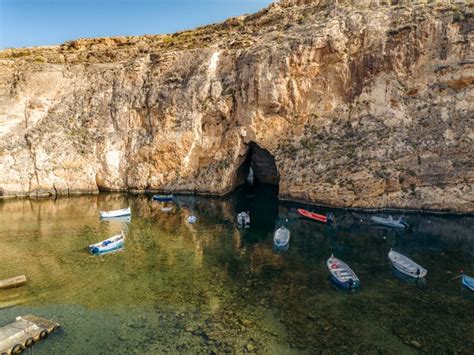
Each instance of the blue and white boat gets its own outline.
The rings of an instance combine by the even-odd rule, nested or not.
[[[155,194],[157,195],[153,195],[152,199],[156,201],[164,202],[173,201],[174,196],[172,195],[174,194],[165,195]]]
[[[463,274],[461,277],[462,284],[467,288],[471,290],[472,291],[474,291],[474,277],[471,277]]]
[[[100,211],[99,213],[101,218],[105,219],[110,218],[116,218],[120,217],[131,216],[131,209],[130,207],[122,209],[110,211]]]
[[[388,255],[388,257],[392,263],[393,267],[400,272],[410,277],[415,278],[422,278],[426,276],[427,270],[409,258],[404,255],[397,252],[391,249]]]
[[[375,224],[383,225],[385,226],[404,229],[409,228],[409,224],[401,217],[397,220],[393,219],[391,215],[387,218],[375,216],[372,216],[371,219]]]
[[[332,255],[327,261],[327,266],[330,273],[332,281],[340,287],[347,289],[354,289],[360,287],[360,280],[350,267],[346,264]]]
[[[288,246],[290,238],[290,231],[286,228],[283,226],[281,227],[275,231],[274,236],[274,244],[277,249],[283,249],[287,246]]]
[[[188,217],[188,223],[193,224],[197,221],[197,217],[193,215],[192,215]]]
[[[89,249],[92,254],[99,254],[119,249],[123,247],[125,238],[125,237],[122,231],[121,234],[117,235],[95,244],[89,245]]]
[[[249,212],[241,211],[237,216],[237,220],[238,228],[242,229],[245,228],[249,228],[250,226],[250,217]]]

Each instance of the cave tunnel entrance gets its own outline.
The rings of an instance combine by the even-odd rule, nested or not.
[[[248,242],[255,242],[266,239],[268,234],[275,230],[275,224],[278,219],[279,209],[278,195],[280,176],[274,158],[268,150],[261,148],[258,144],[251,142],[248,147],[245,159],[238,169],[237,174],[236,186],[240,186],[233,195],[234,207],[236,213],[243,211],[249,212],[251,219],[250,228],[245,234],[245,240]]]
[[[237,175],[237,185],[247,184],[253,186],[257,186],[261,184],[267,185],[278,186],[279,184],[280,176],[274,158],[268,150],[261,148],[258,144],[251,142],[248,146],[247,156],[239,168]]]

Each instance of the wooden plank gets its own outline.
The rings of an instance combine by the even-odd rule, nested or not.
[[[5,289],[17,287],[22,286],[27,283],[27,279],[25,275],[19,275],[17,276],[2,280],[0,280],[0,289]]]
[[[0,354],[4,355],[5,354],[9,355],[20,348],[24,349],[32,345],[36,342],[44,339],[49,335],[59,329],[59,324],[55,322],[51,321],[31,315],[17,317],[16,320],[0,328]]]

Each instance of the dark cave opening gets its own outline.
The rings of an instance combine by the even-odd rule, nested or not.
[[[267,185],[278,186],[279,184],[280,176],[274,158],[268,150],[262,148],[257,144],[252,142],[248,145],[248,149],[246,157],[244,161],[239,168],[237,174],[237,186],[245,184],[256,186],[262,184]]]

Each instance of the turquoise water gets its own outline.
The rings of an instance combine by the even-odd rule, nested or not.
[[[295,208],[308,206],[289,203],[278,203],[275,189],[262,187],[255,190],[241,189],[229,197],[220,199],[188,196],[177,197],[174,204],[153,203],[148,196],[115,194],[44,200],[17,200],[0,202],[0,279],[24,273],[30,281],[26,287],[0,291],[0,326],[9,322],[16,316],[30,313],[57,321],[62,325],[62,330],[31,349],[38,354],[65,354],[194,353],[251,352],[272,354],[281,353],[472,353],[474,348],[474,296],[454,278],[462,270],[474,276],[474,217],[421,214],[406,214],[406,219],[414,227],[406,232],[372,226],[369,221],[371,214],[354,211],[335,210],[336,224],[328,226],[299,217]],[[330,283],[325,263],[331,253],[348,263],[361,279],[361,288],[351,293],[340,291]],[[412,283],[395,276],[387,258],[390,247],[405,254],[429,270],[425,283]],[[127,235],[124,250],[101,256],[88,255],[86,246],[109,237],[125,228]],[[119,208],[132,207],[132,223],[98,221],[98,210]],[[276,251],[272,242],[273,231],[284,222],[292,233],[288,251]],[[242,231],[236,228],[235,215],[242,210],[249,210],[252,220],[250,229]],[[187,217],[193,213],[198,217],[197,224],[187,224]],[[162,212],[162,206],[173,206],[173,212]],[[325,209],[311,208],[321,213]]]

